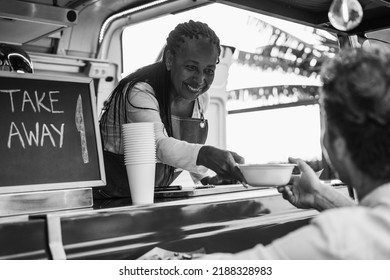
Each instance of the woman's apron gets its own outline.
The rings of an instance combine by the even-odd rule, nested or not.
[[[107,185],[103,187],[97,188],[93,188],[93,195],[95,199],[110,198],[130,197],[130,190],[128,182],[127,173],[124,163],[124,155],[115,154],[110,152],[103,151]],[[208,132],[208,123],[206,119],[205,120],[202,113],[200,118],[180,118],[173,115],[171,119],[172,123],[172,128],[173,138],[191,143],[205,144]],[[155,186],[168,186],[174,181],[181,172],[172,167],[162,163],[156,163]]]

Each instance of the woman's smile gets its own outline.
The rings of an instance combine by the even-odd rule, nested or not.
[[[204,84],[199,86],[190,85],[189,83],[185,83],[184,81],[184,84],[189,91],[193,94],[195,95],[199,95],[203,93],[203,92],[207,90],[207,83]]]

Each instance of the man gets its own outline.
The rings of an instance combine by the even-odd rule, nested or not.
[[[322,212],[309,224],[265,246],[260,244],[251,249],[234,254],[212,254],[204,257],[208,259],[380,259],[390,259],[390,54],[381,49],[350,49],[340,53],[323,65],[321,76],[323,83],[320,100],[322,128],[321,142],[327,160],[342,181],[355,189],[359,203],[357,204],[332,188],[321,183],[311,168],[301,159],[289,159],[297,164],[301,171],[301,175],[295,178],[292,185],[278,188],[284,198],[299,208],[314,208]]]

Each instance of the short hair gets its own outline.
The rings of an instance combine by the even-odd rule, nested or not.
[[[322,90],[322,104],[327,118],[328,126],[331,138],[335,128],[345,139],[352,159],[360,170],[374,179],[390,179],[390,54],[387,50],[378,48],[365,49],[361,48],[350,48],[342,51],[333,58],[324,63],[321,70]]]

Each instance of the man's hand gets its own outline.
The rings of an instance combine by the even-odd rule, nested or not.
[[[321,191],[322,186],[320,181],[318,177],[314,171],[307,163],[300,159],[289,158],[289,162],[296,163],[301,172],[301,175],[292,175],[292,185],[289,185],[278,187],[278,191],[282,194],[283,197],[296,207],[305,209],[312,208],[316,208],[316,197]]]

